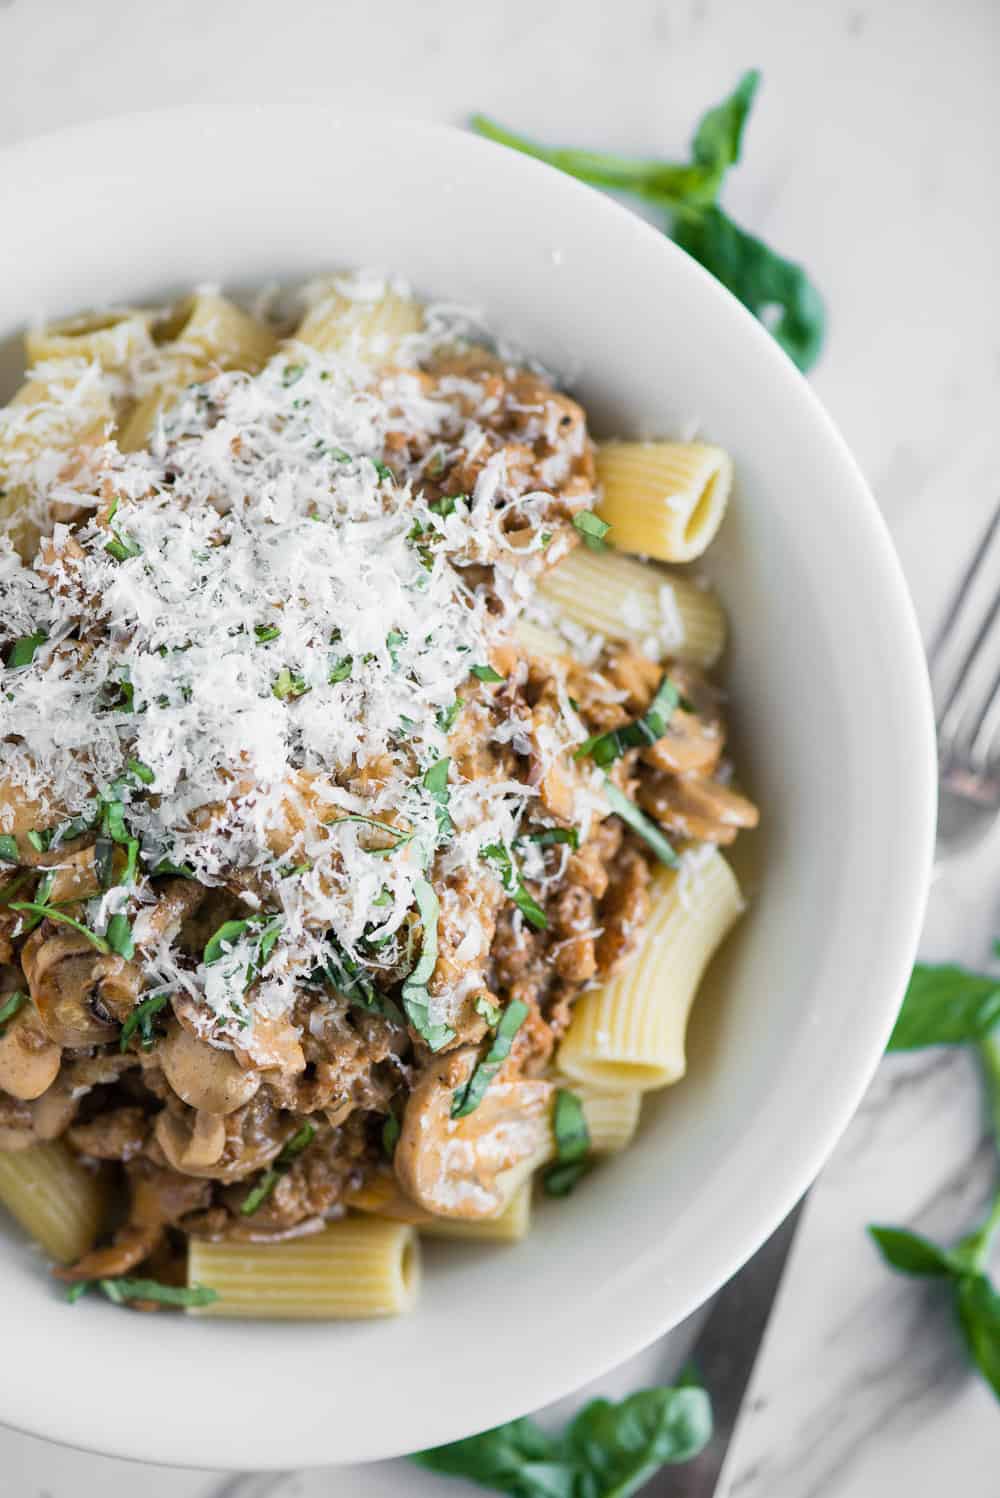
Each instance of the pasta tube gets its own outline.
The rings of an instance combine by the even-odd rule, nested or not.
[[[204,1307],[190,1308],[188,1314],[263,1319],[349,1319],[388,1316],[408,1311],[415,1303],[419,1281],[419,1248],[414,1227],[373,1217],[349,1217],[331,1224],[316,1234],[286,1242],[264,1244],[210,1243],[192,1239],[189,1246],[188,1282],[217,1290],[220,1299]]]
[[[0,1201],[45,1252],[60,1263],[68,1264],[79,1258],[93,1246],[101,1228],[106,1206],[106,1193],[102,1176],[85,1167],[62,1142],[40,1143],[16,1152],[0,1152]]]
[[[491,1219],[451,1219],[435,1216],[411,1201],[402,1191],[391,1170],[381,1170],[350,1197],[350,1205],[358,1210],[416,1226],[422,1234],[432,1237],[457,1238],[484,1241],[518,1241],[526,1235],[530,1227],[531,1205],[531,1186],[527,1181],[518,1187],[499,1216]]]
[[[128,309],[118,312],[81,314],[30,330],[25,337],[25,352],[30,367],[47,360],[77,358],[96,363],[107,373],[123,372],[137,356],[154,352],[151,334],[152,313],[143,310]]]
[[[744,906],[735,877],[723,857],[714,849],[699,853],[696,866],[664,871],[655,878],[650,916],[638,954],[630,966],[603,987],[584,994],[574,1008],[571,1024],[558,1053],[558,1066],[571,1078],[607,1089],[649,1090],[677,1082],[685,1073],[685,1036],[689,1011],[708,963]]]
[[[603,493],[597,512],[612,528],[612,540],[616,548],[670,562],[689,562],[700,556],[712,541],[723,519],[732,484],[732,462],[721,448],[698,443],[660,442],[609,442],[598,446],[596,458],[598,479]]]
[[[612,640],[644,648],[650,644],[664,655],[706,669],[718,661],[726,641],[726,621],[722,608],[712,592],[663,569],[609,552],[598,554],[579,546],[539,581],[539,592],[565,620]]]
[[[423,327],[423,309],[417,302],[390,289],[375,298],[346,296],[333,279],[321,293],[303,319],[294,335],[294,339],[325,353],[349,352],[372,364],[391,363],[403,339]]]

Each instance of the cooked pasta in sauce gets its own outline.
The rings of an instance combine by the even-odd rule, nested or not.
[[[416,1292],[417,1232],[513,1241],[527,1231],[533,1175],[555,1196],[634,1134],[641,1094],[683,1074],[686,1017],[705,966],[742,906],[737,884],[719,851],[758,815],[732,783],[720,694],[706,676],[724,645],[724,616],[704,585],[658,564],[700,556],[721,522],[732,476],[728,456],[705,443],[611,443],[595,449],[580,405],[454,318],[369,275],[315,282],[296,324],[254,317],[213,291],[171,307],[80,318],[29,333],[27,383],[0,415],[2,653],[0,832],[0,1198],[59,1263],[59,1276],[133,1306],[178,1304],[227,1315],[358,1316],[405,1310]]]

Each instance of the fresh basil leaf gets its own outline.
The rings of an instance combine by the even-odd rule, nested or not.
[[[708,170],[717,192],[726,170],[740,160],[743,131],[762,75],[755,69],[745,73],[732,93],[720,104],[707,111],[698,124],[691,145],[691,154],[694,161]]]
[[[491,844],[480,849],[480,857],[494,867],[500,878],[503,889],[529,922],[537,929],[546,929],[548,924],[546,914],[526,889],[510,852],[503,844]]]
[[[605,777],[605,793],[612,811],[616,814],[644,840],[662,863],[669,867],[676,867],[679,863],[678,855],[656,824],[610,780]]]
[[[343,823],[353,823],[368,826],[391,837],[393,841],[389,847],[365,850],[370,852],[381,853],[392,852],[410,842],[414,833],[404,831],[376,818],[361,814],[351,813],[329,819],[325,825],[333,826]]]
[[[593,1401],[576,1417],[565,1434],[565,1448],[573,1460],[589,1477],[589,1492],[604,1498],[625,1498],[636,1493],[663,1466],[687,1462],[704,1449],[712,1434],[711,1406],[706,1390],[691,1386],[641,1391],[616,1404],[602,1398]]]
[[[664,675],[647,711],[639,718],[619,728],[590,737],[575,751],[574,758],[591,757],[600,768],[605,768],[621,757],[631,747],[646,747],[655,743],[664,736],[675,708],[680,704],[681,695],[677,687]]]
[[[285,1174],[295,1160],[311,1143],[315,1137],[316,1131],[315,1126],[307,1122],[285,1143],[272,1165],[263,1174],[244,1200],[240,1208],[241,1215],[248,1216],[254,1214],[272,1193],[280,1177]]]
[[[514,1038],[529,1013],[529,1006],[521,1000],[512,1000],[502,1014],[494,1039],[486,1055],[473,1071],[464,1087],[454,1090],[450,1112],[451,1118],[456,1119],[469,1115],[478,1107],[491,1082],[510,1053]]]
[[[529,835],[529,841],[543,847],[561,844],[565,844],[571,847],[575,852],[579,847],[579,830],[575,828],[546,828]]]
[[[914,968],[897,1020],[888,1044],[888,1050],[904,1050],[939,1044],[955,1044],[982,1038],[992,1030],[1000,1018],[1000,978],[970,972],[958,966],[917,964]]]
[[[556,1161],[543,1174],[543,1187],[547,1195],[559,1197],[568,1195],[589,1168],[590,1133],[579,1097],[569,1089],[561,1088],[556,1093],[552,1123],[557,1152]]]
[[[11,902],[9,908],[21,912],[28,913],[66,925],[85,937],[102,954],[109,955],[112,950],[109,943],[78,921],[52,906],[33,902]]]
[[[291,672],[288,668],[282,668],[272,686],[272,694],[281,701],[293,700],[312,690],[300,674]]]
[[[591,511],[583,510],[574,515],[572,522],[574,527],[580,535],[588,548],[596,552],[602,552],[608,549],[607,543],[604,539],[611,527]]]
[[[956,1313],[969,1352],[976,1366],[989,1383],[995,1395],[1000,1399],[1000,1297],[984,1273],[964,1276],[958,1283],[955,1298]]]
[[[111,951],[127,959],[131,959],[135,953],[135,948],[132,930],[127,915],[123,912],[117,912],[111,916],[106,929],[105,938]]]
[[[453,824],[448,810],[450,798],[449,781],[450,757],[445,757],[433,764],[423,775],[422,785],[436,804],[435,809],[438,842],[445,840],[453,830]]]
[[[83,1282],[73,1286],[67,1294],[67,1301],[74,1304],[89,1285],[95,1284],[108,1299],[119,1305],[135,1300],[153,1301],[168,1306],[185,1308],[206,1306],[219,1299],[218,1291],[200,1286],[178,1286],[166,1285],[154,1280],[122,1277]]]
[[[447,1024],[433,1024],[430,1015],[431,1000],[427,985],[437,963],[439,903],[438,898],[432,886],[425,877],[414,879],[413,890],[422,926],[422,945],[419,960],[403,983],[401,996],[404,1009],[410,1022],[432,1051],[438,1051],[454,1038],[454,1032]]]
[[[457,695],[453,702],[448,707],[440,709],[436,716],[436,725],[441,732],[447,734],[454,725],[464,705],[464,700]]]
[[[328,676],[328,684],[337,684],[350,678],[353,668],[353,656],[347,655],[338,659],[332,667]]]
[[[256,642],[260,644],[266,644],[280,637],[281,631],[280,626],[273,625],[256,625],[254,631]]]
[[[470,668],[470,673],[483,683],[502,683],[506,679],[490,665],[477,665]]]
[[[37,651],[43,643],[47,642],[48,636],[44,631],[38,631],[30,635],[20,637],[14,640],[10,647],[7,659],[7,670],[23,669],[31,664]]]
[[[7,1024],[19,1011],[27,1001],[27,994],[22,991],[14,991],[0,1002],[0,1034],[2,1034]]]
[[[739,226],[718,207],[711,207],[690,218],[679,217],[674,230],[675,241],[728,289],[756,316],[765,322],[775,339],[801,370],[806,371],[815,363],[824,342],[826,317],[822,298],[802,267],[786,259]]]
[[[142,1049],[151,1050],[154,1042],[153,1018],[165,1008],[169,1001],[169,994],[164,992],[154,994],[137,1004],[124,1021],[119,1038],[120,1051],[125,1052],[132,1035],[138,1030]]]
[[[104,548],[105,552],[121,563],[141,554],[141,549],[135,541],[128,537],[124,537],[118,532],[112,528],[112,539],[107,542]]]
[[[207,966],[219,961],[238,940],[258,922],[253,916],[245,919],[234,919],[224,922],[215,932],[206,944],[203,953],[203,961]]]
[[[963,1266],[955,1260],[952,1254],[924,1237],[909,1230],[886,1226],[870,1225],[867,1230],[888,1265],[900,1272],[919,1277],[953,1277],[963,1271]]]
[[[39,853],[44,853],[48,851],[52,840],[52,830],[45,830],[31,829],[26,834],[26,838],[32,848]]]
[[[126,763],[127,771],[146,786],[154,784],[155,776],[151,768],[137,759],[129,758]]]
[[[401,1132],[400,1122],[396,1115],[390,1113],[385,1120],[381,1132],[381,1144],[383,1152],[390,1161],[393,1157],[395,1148]]]
[[[491,1029],[498,1025],[503,1012],[502,1008],[497,1004],[493,1003],[486,995],[480,994],[476,999],[474,1003],[475,1012],[483,1018]]]
[[[642,1390],[617,1404],[601,1399],[588,1403],[561,1435],[549,1435],[530,1419],[522,1418],[477,1435],[417,1454],[413,1459],[423,1467],[445,1475],[462,1478],[516,1498],[631,1498],[662,1465],[683,1463],[701,1452],[711,1435],[711,1406],[705,1390],[695,1387]]]
[[[0,861],[17,865],[21,862],[16,838],[8,834],[0,835]]]

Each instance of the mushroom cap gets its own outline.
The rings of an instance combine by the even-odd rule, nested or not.
[[[28,1101],[40,1097],[55,1081],[61,1065],[62,1048],[50,1039],[33,1005],[25,1004],[7,1023],[0,1035],[0,1090],[18,1099]]]
[[[226,1115],[239,1109],[254,1096],[260,1086],[260,1077],[255,1071],[243,1069],[230,1051],[217,1048],[196,1036],[174,1021],[156,1051],[156,1057],[173,1091],[189,1106],[213,1114]]]

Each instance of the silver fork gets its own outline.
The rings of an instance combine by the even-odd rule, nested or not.
[[[999,504],[957,586],[928,656],[935,705],[939,764],[938,852],[945,855],[967,848],[990,830],[1000,809],[1000,508]]]

